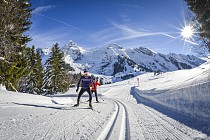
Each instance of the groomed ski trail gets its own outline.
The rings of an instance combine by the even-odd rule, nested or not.
[[[207,135],[202,133],[202,132],[195,130],[167,116],[156,110],[141,103],[137,103],[138,99],[139,98],[134,98],[132,94],[131,95],[133,85],[124,84],[119,87],[117,85],[115,89],[107,90],[106,91],[106,97],[109,99],[122,104],[123,105],[127,115],[126,120],[127,124],[125,128],[126,132],[124,133],[125,137],[123,138],[128,139],[153,140],[157,140],[161,139],[166,140],[170,139],[177,140],[198,140],[207,139]],[[112,133],[116,130],[111,129]],[[112,138],[109,139],[112,140]]]
[[[131,89],[133,85],[119,83],[121,85],[111,85],[112,87],[101,88],[100,93],[104,95],[103,98],[105,100],[98,103],[94,102],[95,98],[93,96],[93,109],[87,109],[89,104],[86,100],[88,99],[87,96],[81,98],[81,103],[79,107],[70,107],[74,104],[65,105],[55,104],[43,104],[45,105],[21,103],[22,101],[18,103],[14,103],[14,101],[7,101],[6,98],[0,104],[0,112],[2,112],[0,120],[0,140],[41,140],[39,139],[47,140],[49,139],[54,140],[60,139],[61,140],[90,140],[94,139],[101,140],[150,140],[155,140],[159,139],[163,140],[167,140],[171,139],[176,140],[198,140],[207,139],[206,135],[183,124],[163,114],[152,108],[137,102],[138,98],[134,98]],[[71,97],[75,104],[76,101],[76,96]],[[30,96],[36,97],[33,95],[27,95]]]
[[[97,140],[112,139],[120,140],[124,139],[129,140],[130,138],[129,134],[131,133],[129,132],[130,128],[129,123],[127,110],[124,104],[121,102],[117,100],[114,100],[115,105],[115,109],[112,116],[104,129],[97,139]]]

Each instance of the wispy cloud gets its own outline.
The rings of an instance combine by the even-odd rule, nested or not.
[[[134,39],[142,37],[152,36],[156,36],[161,35],[176,39],[176,37],[171,36],[167,34],[160,32],[153,32],[155,33],[151,32],[142,32],[140,33],[128,36],[126,36],[114,39],[109,41],[110,43],[113,42],[125,41],[126,40]]]
[[[133,29],[130,27],[126,25],[122,24],[117,24],[111,21],[110,22],[110,26],[92,34],[90,37],[93,40],[98,42],[103,46],[112,43],[119,43],[119,44],[131,47],[136,47],[140,45],[140,44],[145,46],[149,46],[149,43],[152,43],[144,40],[141,40],[137,37],[133,37],[139,35],[140,31],[145,32],[148,30],[140,28]]]
[[[57,30],[52,30],[47,32],[37,31],[30,31],[29,34],[32,38],[33,40],[27,44],[30,46],[35,45],[35,47],[44,48],[49,48],[53,46],[53,44],[58,43],[62,45],[65,43],[66,43],[67,40],[66,40],[69,36],[69,32],[64,32],[65,29],[55,29]]]
[[[91,35],[90,34],[90,38],[96,41],[101,42],[106,42],[108,40],[115,38],[117,36],[118,32],[116,32],[116,28],[111,27],[107,27],[109,28],[106,28],[94,33]]]
[[[69,24],[65,22],[52,17],[47,16],[42,14],[36,13],[34,14],[47,18],[60,23],[67,26],[75,29],[81,32],[86,33],[86,32],[79,28]]]
[[[129,17],[126,15],[123,14],[121,15],[120,16],[122,20],[122,21],[126,22],[130,22],[131,21]]]
[[[123,33],[127,35],[127,34],[130,35],[134,35],[139,33],[139,32],[133,29],[128,26],[123,24],[119,24],[112,22],[110,23],[116,28],[117,28]]]
[[[196,43],[190,40],[185,40],[180,36],[179,32],[171,32],[157,31],[153,31],[150,29],[146,29],[134,24],[131,25],[127,24],[118,24],[112,21],[110,21],[111,26],[98,32],[92,35],[92,38],[95,40],[99,40],[100,42],[104,42],[104,44],[116,43],[133,45],[134,47],[136,43],[136,47],[137,46],[140,44],[146,46],[156,46],[160,45],[161,41],[160,40],[164,37],[166,37],[170,39],[167,41],[177,41],[179,40],[184,42],[185,43],[189,43],[195,45],[196,45]],[[162,42],[163,44],[165,43],[163,42]],[[155,40],[153,39],[156,38]]]
[[[123,6],[134,8],[144,8],[136,4],[123,4]]]
[[[47,6],[42,6],[35,8],[32,12],[32,14],[35,14],[36,12],[36,14],[44,12],[54,8],[56,7],[53,5],[49,5]]]
[[[177,39],[178,37],[173,36],[165,32],[152,32],[145,29],[140,28],[136,28],[140,30],[141,31],[135,30],[137,29],[132,29],[132,28],[126,25],[116,24],[117,23],[112,23],[112,25],[120,30],[123,34],[121,37],[116,38],[109,41],[110,43],[113,42],[123,41],[137,38],[149,36],[157,36],[159,35],[168,37],[173,39]]]

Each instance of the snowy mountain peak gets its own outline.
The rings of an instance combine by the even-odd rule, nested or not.
[[[51,49],[49,48],[43,48],[42,50],[45,55],[49,55],[51,53]]]
[[[156,53],[151,50],[147,48],[141,47],[137,48],[134,49],[134,50],[140,53],[142,53],[146,55],[153,56],[154,56],[158,53]]]
[[[77,60],[81,58],[82,56],[86,51],[86,50],[81,47],[71,40],[66,44],[65,43],[64,47],[61,48],[62,50],[63,51],[71,56],[73,60]]]
[[[110,49],[123,49],[123,47],[115,43],[110,43],[112,44],[109,44],[107,48]]]
[[[205,61],[194,56],[190,55],[176,54],[172,53],[168,54],[164,54],[155,52],[147,48],[142,47],[130,49],[131,48],[125,48],[115,43],[107,45],[109,46],[88,49],[84,49],[71,40],[61,48],[64,53],[66,62],[72,65],[75,70],[82,70],[86,67],[90,73],[99,74],[110,76],[114,76],[115,78],[120,77],[121,79],[125,79],[133,76],[142,72],[163,71],[161,72],[174,71],[184,69],[190,69],[196,67],[205,62]],[[43,50],[47,52],[47,50]]]
[[[66,44],[64,46],[62,49],[66,49],[74,51],[78,51],[82,53],[86,52],[86,50],[78,45],[74,42],[72,40],[68,40],[70,41]]]

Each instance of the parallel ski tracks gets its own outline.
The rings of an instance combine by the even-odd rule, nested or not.
[[[115,104],[115,109],[112,115],[112,116],[107,124],[97,139],[98,140],[106,140],[113,139],[114,136],[115,140],[117,136],[117,139],[121,140],[123,139],[130,140],[130,130],[128,114],[126,106],[121,101],[117,100],[113,100],[113,101]],[[119,133],[115,134],[114,134],[115,132],[113,131],[118,131],[119,129]],[[119,126],[119,124],[120,125],[120,129]],[[120,124],[119,123],[120,121]]]
[[[160,139],[164,139],[189,140],[193,139],[187,131],[189,131],[189,128],[180,128],[184,126],[179,125],[179,123],[175,122],[166,116],[162,115],[159,113],[144,105],[139,105],[138,108],[135,104],[131,103],[130,105],[133,105],[133,111],[136,117],[136,118],[139,128],[142,132],[145,139],[149,139],[153,140]],[[149,123],[144,123],[144,122],[148,122]],[[185,130],[180,130],[183,129]]]

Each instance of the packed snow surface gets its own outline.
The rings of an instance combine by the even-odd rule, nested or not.
[[[195,140],[210,139],[210,124],[208,120],[209,104],[209,87],[208,82],[209,77],[210,63],[206,63],[194,69],[171,72],[155,75],[152,73],[146,73],[132,79],[98,87],[99,97],[100,103],[96,103],[94,95],[92,103],[93,109],[88,108],[88,94],[84,93],[79,107],[72,107],[77,98],[76,88],[71,88],[68,93],[50,96],[45,96],[11,92],[0,89],[0,140],[15,140],[19,139],[24,140],[36,139],[34,140],[47,139],[57,140],[60,139],[66,140],[93,139],[107,139],[114,140],[118,139],[147,140],[164,140],[168,139],[179,140]],[[204,102],[206,107],[201,106],[200,111],[201,115],[195,114],[196,104],[200,104]],[[194,93],[190,96],[191,92],[201,88],[205,89]],[[140,81],[139,88],[137,79],[138,77]],[[185,109],[189,108],[190,112]]]

